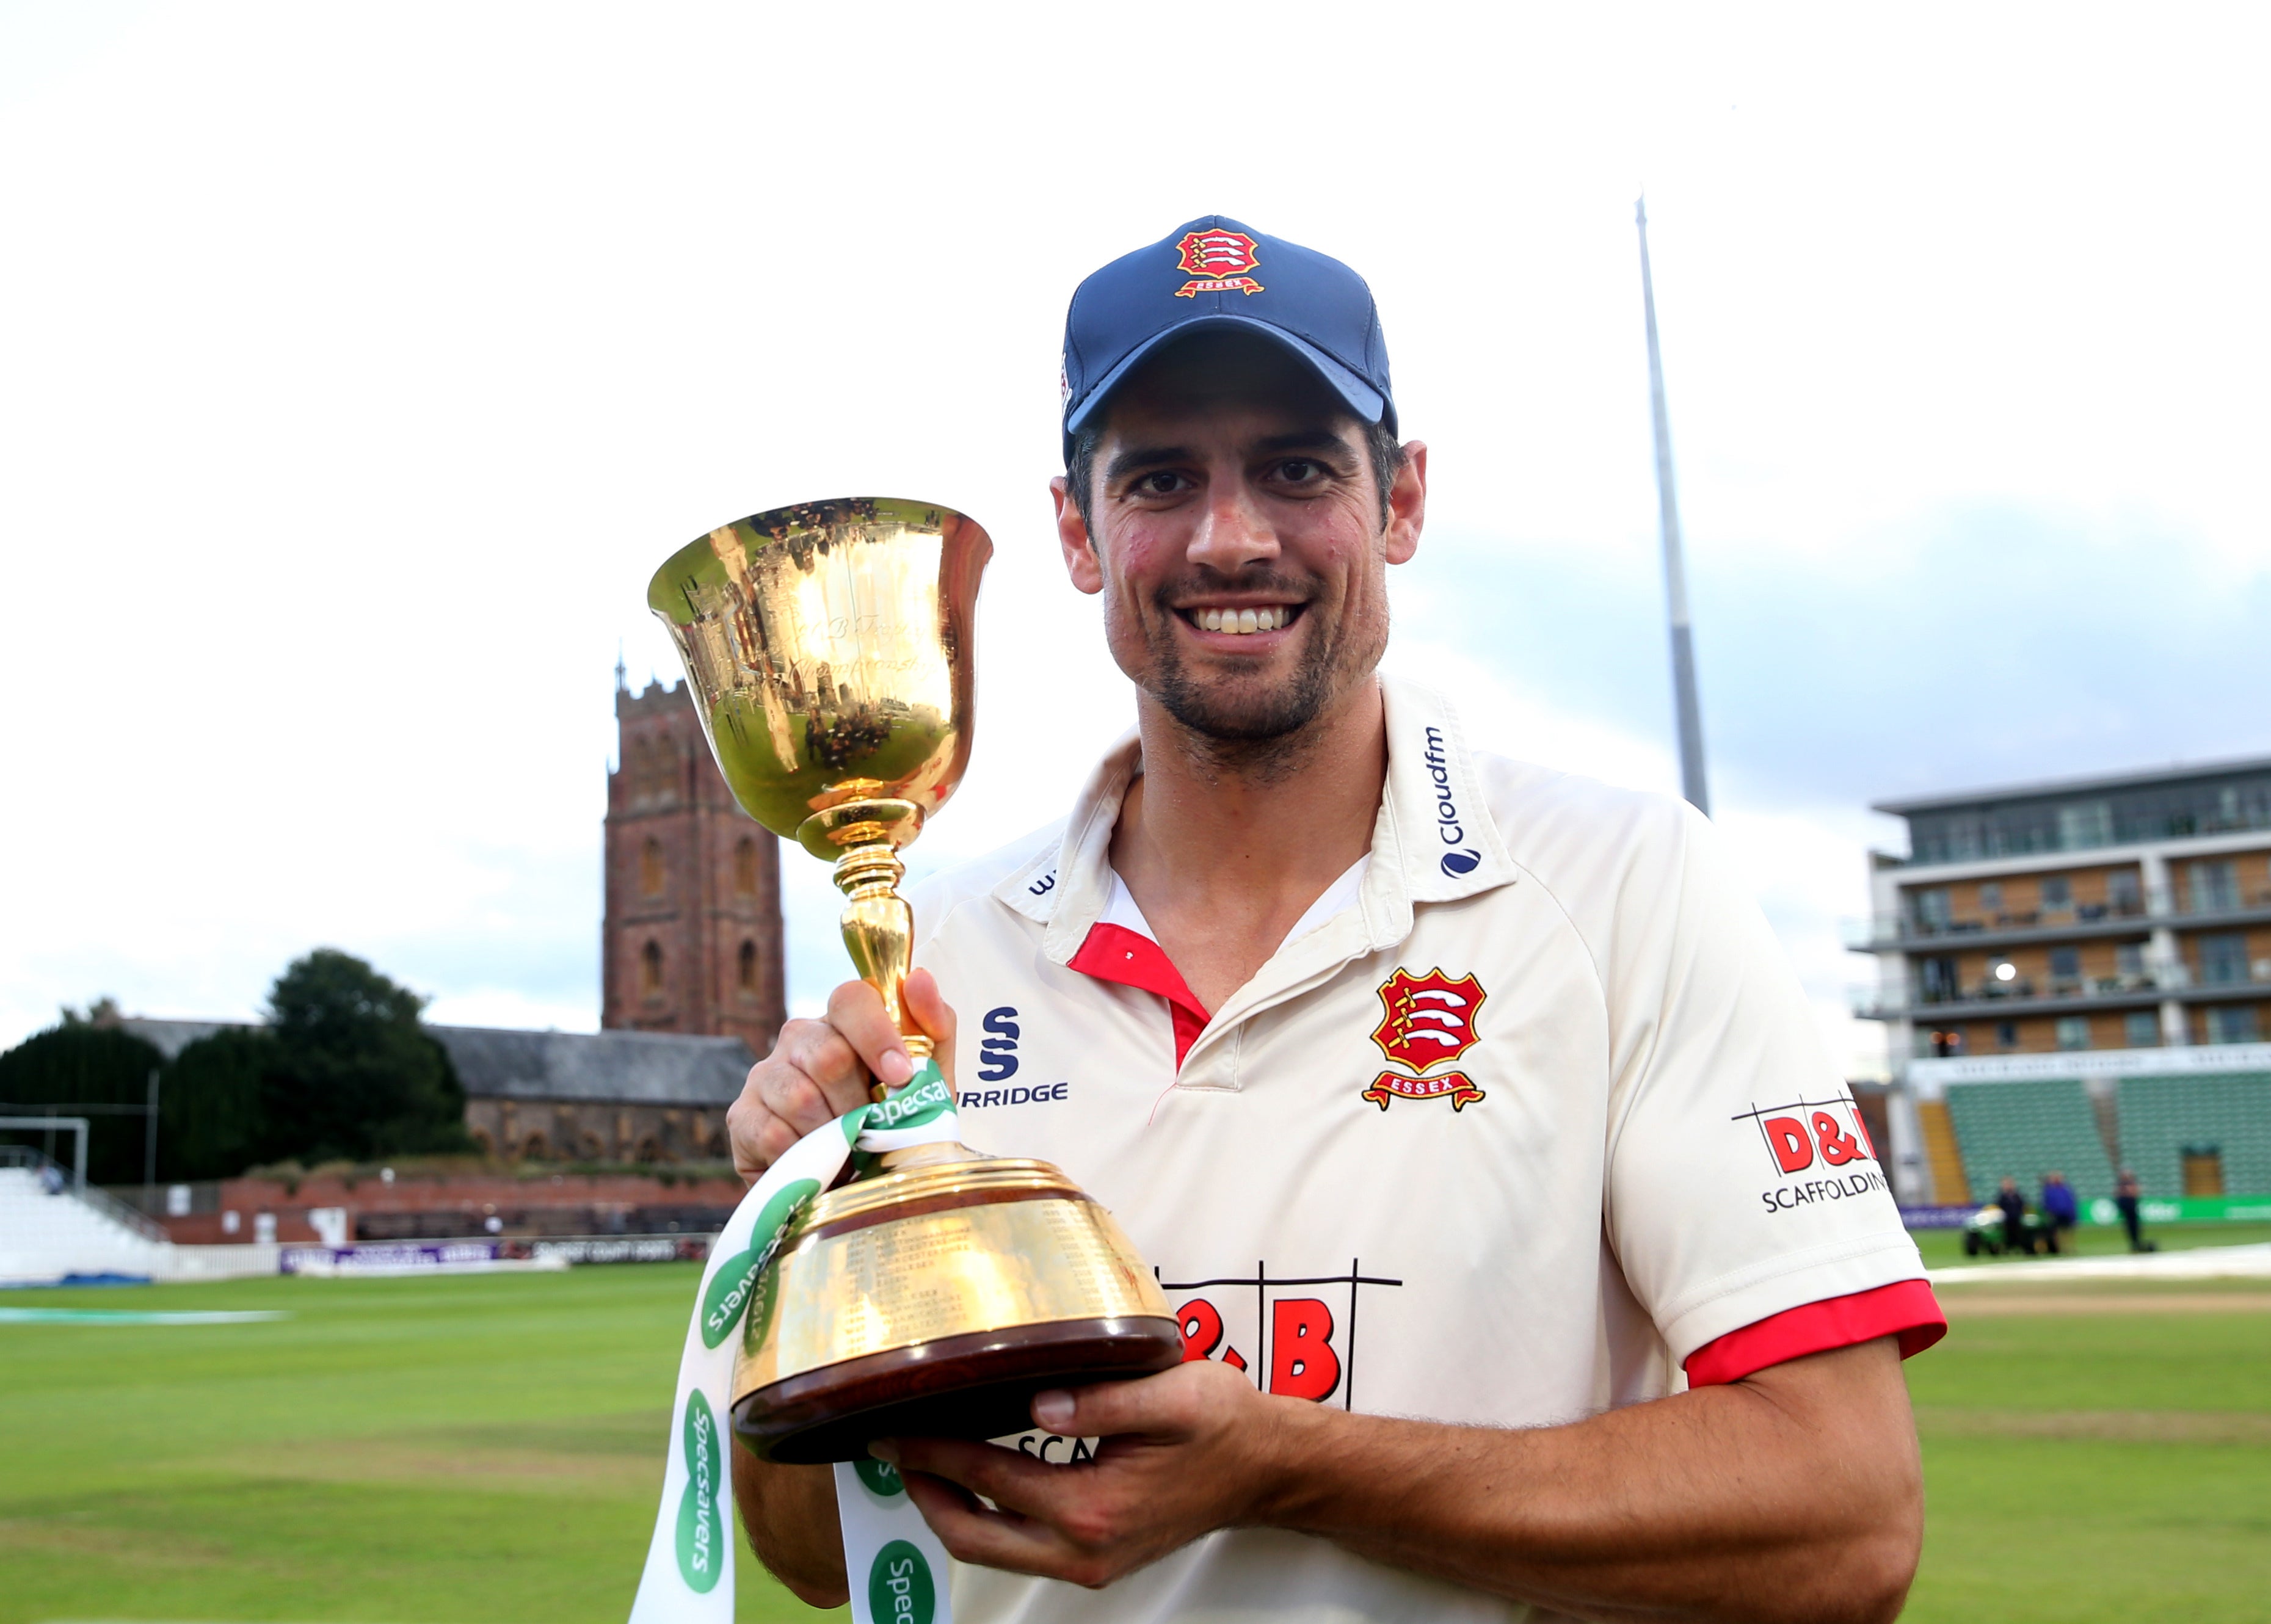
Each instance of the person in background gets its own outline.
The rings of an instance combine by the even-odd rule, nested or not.
[[[2022,1251],[2031,1255],[2034,1250],[2033,1240],[2025,1225],[2027,1204],[2013,1177],[2006,1176],[2001,1180],[1996,1203],[2004,1214],[2004,1245],[2007,1251]]]
[[[2116,1188],[2115,1203],[2127,1235],[2130,1248],[2133,1253],[2148,1249],[2141,1235],[2140,1208],[2141,1184],[2133,1170],[2125,1167],[2120,1171]]]
[[[2068,1232],[2075,1230],[2078,1224],[2078,1203],[2074,1191],[2064,1178],[2062,1172],[2054,1170],[2045,1175],[2041,1190],[2040,1209],[2045,1222],[2045,1236],[2050,1252],[2055,1255],[2064,1250]]]

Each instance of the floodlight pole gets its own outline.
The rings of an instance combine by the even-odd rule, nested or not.
[[[1663,554],[1667,592],[1670,640],[1684,798],[1708,816],[1709,810],[1699,700],[1694,667],[1691,629],[1649,253],[1644,196],[1636,205]]]

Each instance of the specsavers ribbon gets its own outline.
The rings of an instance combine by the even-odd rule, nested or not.
[[[710,1250],[681,1356],[661,1502],[630,1624],[732,1624],[734,1613],[734,1545],[726,1423],[736,1335],[790,1221],[804,1204],[831,1184],[854,1151],[872,1153],[958,1139],[953,1097],[935,1062],[927,1059],[905,1087],[883,1102],[860,1107],[806,1136],[780,1158],[744,1196]],[[864,1460],[835,1467],[853,1613],[859,1624],[951,1624],[945,1551],[907,1496],[896,1471],[880,1461]]]

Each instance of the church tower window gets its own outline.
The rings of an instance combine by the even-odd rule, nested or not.
[[[659,995],[662,990],[663,981],[664,955],[659,944],[650,940],[643,948],[640,955],[642,989],[650,996]]]
[[[740,946],[738,959],[738,984],[743,993],[755,993],[757,989],[757,952],[755,942],[745,940]]]
[[[665,887],[665,866],[661,845],[656,838],[649,838],[644,842],[641,851],[640,869],[642,890],[647,897],[661,896]]]
[[[745,836],[738,841],[734,857],[734,883],[737,893],[744,897],[754,896],[756,890],[756,853],[754,839]]]

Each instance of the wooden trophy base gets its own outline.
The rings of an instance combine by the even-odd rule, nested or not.
[[[899,1434],[989,1439],[1028,1429],[1032,1396],[1049,1388],[1140,1377],[1172,1368],[1184,1355],[1180,1329],[1156,1281],[1110,1216],[1051,1166],[1034,1161],[973,1158],[902,1170],[825,1193],[800,1213],[757,1284],[736,1364],[732,1405],[734,1431],[763,1458],[793,1464],[864,1458],[870,1440]]]
[[[872,1354],[786,1379],[745,1397],[733,1410],[733,1428],[763,1458],[784,1464],[815,1464],[866,1458],[871,1440],[894,1436],[997,1437],[1029,1429],[1032,1397],[1051,1388],[1145,1376],[1173,1368],[1183,1358],[1183,1343],[1173,1319],[1142,1316],[1087,1318],[959,1335],[913,1347]]]

